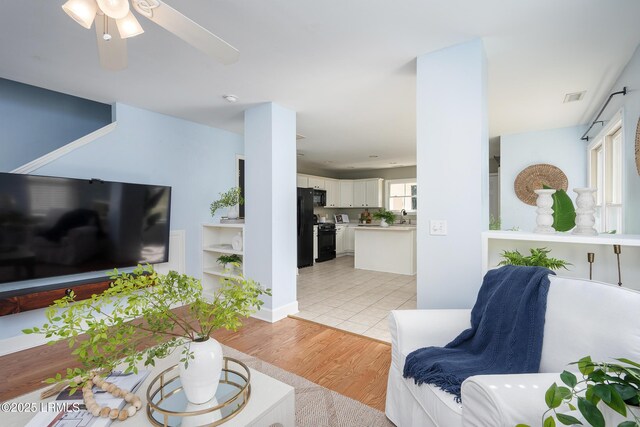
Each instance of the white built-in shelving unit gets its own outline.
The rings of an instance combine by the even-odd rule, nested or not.
[[[244,275],[244,224],[231,224],[207,223],[202,225],[202,261],[203,271],[202,284],[205,293],[210,294],[218,288],[220,283],[220,279],[226,277],[239,277],[240,273]],[[240,255],[243,259],[240,271],[225,270],[225,268],[217,262],[218,257],[227,254],[235,254]],[[232,239],[239,234],[242,238],[242,250],[235,250],[232,246]]]
[[[518,231],[484,231],[482,237],[483,272],[496,267],[501,259],[501,253],[506,250],[518,250],[525,255],[529,255],[529,249],[545,247],[551,250],[549,256],[566,260],[572,264],[568,270],[561,269],[556,272],[559,276],[589,278],[589,265],[586,254],[590,252],[595,254],[595,261],[593,265],[593,279],[599,281],[618,284],[617,259],[613,250],[613,245],[620,245],[622,249],[620,259],[623,286],[640,290],[640,235],[608,234],[601,234],[590,236],[574,235],[569,232],[550,234],[541,234]]]

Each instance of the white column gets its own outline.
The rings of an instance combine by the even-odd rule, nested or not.
[[[418,190],[417,295],[419,308],[470,308],[475,301],[482,278],[481,245],[481,231],[488,229],[488,149],[486,75],[486,58],[481,40],[476,40],[417,57],[417,178]],[[447,221],[446,235],[431,235],[430,224],[433,219]]]
[[[296,292],[297,243],[296,234],[296,113],[273,103],[265,103],[245,111],[244,135],[245,141],[245,218],[245,273],[247,277],[257,281],[267,288],[271,288],[273,295],[265,298],[265,304],[260,312],[255,317],[274,322],[298,311]]]

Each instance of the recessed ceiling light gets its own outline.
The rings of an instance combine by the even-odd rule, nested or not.
[[[586,92],[586,91],[587,90],[579,92],[571,93],[566,94],[563,103],[577,102],[583,99]]]
[[[369,158],[377,158],[380,156],[376,155],[369,155]]]
[[[223,98],[230,103],[234,103],[238,101],[239,98],[235,95],[229,94],[228,95],[224,95]]]

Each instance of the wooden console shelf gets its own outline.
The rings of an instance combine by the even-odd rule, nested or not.
[[[76,296],[76,300],[82,300],[90,298],[94,294],[99,294],[110,286],[111,281],[103,281],[101,282],[86,284],[75,284],[65,288],[44,291],[23,295],[0,299],[0,316],[18,313],[50,306],[54,301],[61,298],[67,293],[68,289],[72,289]]]

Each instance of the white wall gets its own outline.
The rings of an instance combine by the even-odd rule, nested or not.
[[[482,279],[481,232],[488,228],[488,141],[487,120],[486,59],[481,39],[469,42],[417,57],[417,182],[419,191],[418,204],[418,229],[417,252],[418,258],[417,295],[419,308],[464,308],[473,306]],[[448,236],[429,236],[429,220],[448,220]]]
[[[601,120],[608,121],[618,110],[623,109],[624,145],[624,180],[623,184],[624,202],[626,206],[624,210],[625,234],[640,234],[640,175],[635,164],[635,139],[636,129],[640,115],[640,47],[639,45],[634,54],[616,82],[611,88],[609,92],[616,92],[627,86],[627,95],[614,97],[602,116]],[[589,136],[596,136],[600,128],[597,124]]]
[[[503,231],[517,226],[521,231],[532,231],[536,225],[536,207],[528,205],[518,199],[514,189],[514,182],[518,174],[526,167],[540,163],[547,163],[558,167],[564,172],[568,179],[568,195],[575,200],[575,194],[572,189],[578,187],[583,187],[587,185],[587,170],[586,155],[587,145],[585,141],[581,141],[580,137],[585,130],[583,126],[556,129],[508,135],[503,135],[501,139],[500,152],[501,159],[500,176],[500,208]]]

